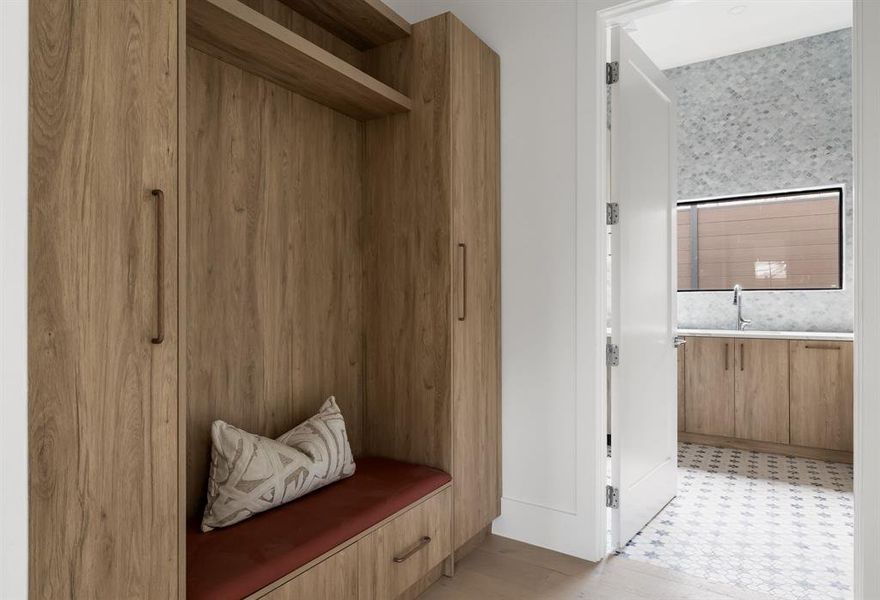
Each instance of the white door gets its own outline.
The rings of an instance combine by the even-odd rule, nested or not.
[[[615,547],[622,547],[675,496],[677,481],[676,417],[677,405],[677,360],[674,344],[676,321],[676,292],[675,201],[676,197],[675,150],[676,105],[674,93],[664,75],[623,31],[612,29],[611,61],[618,62],[618,81],[611,85],[611,201],[619,204],[619,223],[611,227],[612,275],[612,342],[619,346],[619,364],[611,370],[612,485],[619,491],[618,508],[613,510],[612,535]]]

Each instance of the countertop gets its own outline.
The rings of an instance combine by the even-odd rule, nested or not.
[[[730,330],[686,329],[678,329],[677,334],[681,336],[716,337],[754,338],[767,339],[784,339],[830,341],[853,341],[853,334],[845,332],[811,332],[746,330],[742,331]]]

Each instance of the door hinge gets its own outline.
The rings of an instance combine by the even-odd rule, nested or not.
[[[616,203],[606,203],[606,225],[615,225],[619,223],[620,212],[619,209],[619,204],[615,202]]]
[[[614,61],[612,62],[606,63],[606,84],[610,85],[619,82],[619,61]]]
[[[613,367],[619,365],[619,349],[618,345],[610,343],[606,345],[606,364]]]
[[[615,509],[619,508],[619,489],[607,484],[606,489],[606,507]]]

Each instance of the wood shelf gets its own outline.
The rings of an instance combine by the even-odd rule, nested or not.
[[[189,0],[187,4],[187,44],[192,47],[268,80],[359,120],[366,120],[411,110],[411,102],[409,98],[236,0]]]
[[[411,28],[409,23],[380,0],[281,0],[287,5],[302,15],[358,49],[365,50],[407,37],[411,34]]]

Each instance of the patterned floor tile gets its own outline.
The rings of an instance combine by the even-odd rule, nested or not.
[[[679,495],[619,553],[628,558],[647,562],[713,581],[765,593],[786,600],[850,600],[853,596],[853,471],[851,465],[682,443],[679,447]]]

